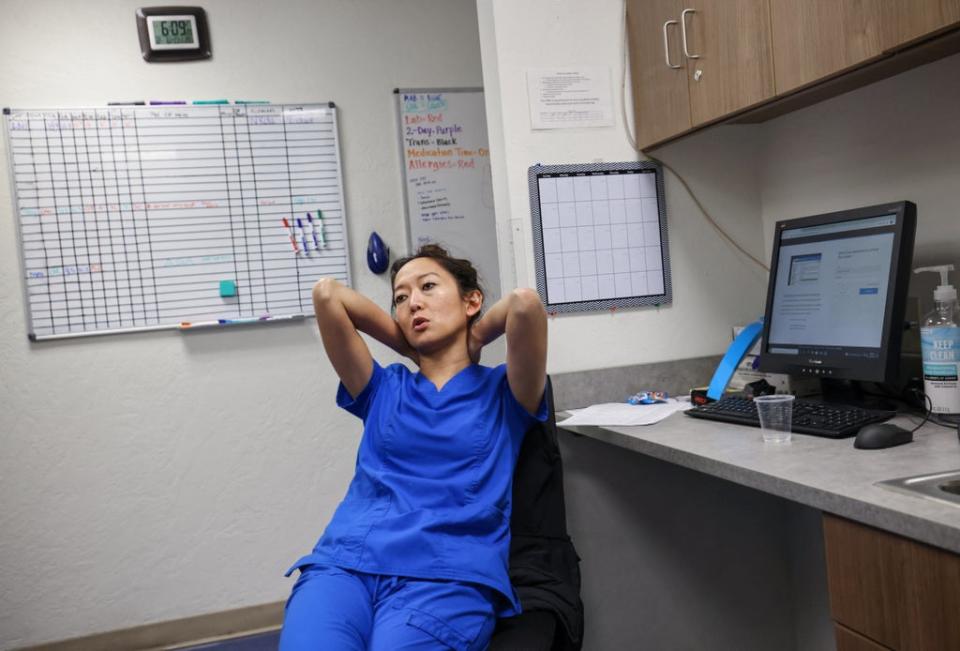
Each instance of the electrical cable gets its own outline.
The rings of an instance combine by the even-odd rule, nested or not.
[[[626,0],[624,0],[622,16],[622,26],[621,57],[622,69],[620,95],[621,115],[626,138],[633,149],[650,160],[657,163],[672,173],[682,184],[704,217],[721,236],[738,251],[765,271],[769,272],[769,266],[746,250],[715,221],[706,210],[683,177],[667,163],[648,154],[638,147],[636,140],[631,131],[627,120],[626,99],[626,82],[628,63],[627,38]]]
[[[925,411],[925,416],[921,423],[913,428],[910,433],[912,434],[919,430],[922,427],[929,421],[932,414],[932,401],[926,393],[921,391],[917,391],[922,395],[924,399]]]

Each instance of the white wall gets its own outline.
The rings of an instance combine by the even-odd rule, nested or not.
[[[960,122],[957,118],[960,105],[960,55],[953,56],[762,124],[762,211],[768,255],[775,221],[855,207],[907,199],[917,204],[918,222],[913,266],[952,263],[960,270]],[[922,274],[912,283],[911,294],[920,298],[921,308],[932,309],[932,289],[939,281],[935,274]],[[960,286],[960,274],[951,278]]]
[[[27,344],[7,171],[0,180],[0,403],[0,649],[284,599],[291,584],[280,573],[317,538],[351,476],[359,425],[331,404],[336,381],[310,325],[183,335],[175,332]],[[384,305],[389,289],[362,266],[365,238],[374,227],[395,247],[402,248],[402,198],[395,140],[393,87],[485,85],[496,198],[505,285],[533,283],[526,171],[529,164],[635,160],[618,111],[614,128],[531,131],[524,73],[528,66],[609,65],[617,89],[622,69],[622,0],[478,0],[286,1],[266,6],[253,0],[207,0],[215,59],[197,64],[148,65],[140,58],[132,14],[143,3],[130,0],[5,0],[0,10],[0,106],[101,105],[107,101],[143,98],[266,98],[276,101],[334,100],[338,103],[355,284]],[[772,224],[777,219],[902,198],[914,199],[921,209],[916,262],[960,261],[956,180],[960,175],[960,126],[953,115],[960,99],[959,59],[955,57],[761,125],[713,128],[663,148],[656,153],[683,174],[710,212],[754,254],[767,258]],[[666,186],[675,304],[663,308],[551,318],[549,372],[610,367],[720,353],[729,342],[729,326],[754,318],[761,311],[766,278],[714,234],[676,179],[667,174]],[[261,49],[247,47],[258,30]],[[510,256],[512,228],[520,228]]]
[[[955,116],[960,102],[960,56],[955,56],[759,125],[717,126],[660,148],[656,154],[684,175],[705,207],[753,254],[769,261],[774,221],[900,199],[914,200],[919,210],[915,263],[960,262],[960,123]],[[527,0],[477,0],[496,200],[502,227],[521,227],[514,248],[518,279],[530,283],[533,278],[526,172],[529,164],[637,160],[624,134],[619,110],[615,128],[554,131],[531,131],[525,82],[526,67],[610,66],[617,86],[622,72],[621,25],[622,0]],[[675,359],[722,352],[729,342],[729,325],[750,320],[762,312],[767,277],[714,235],[678,181],[667,173],[666,193],[675,300],[670,308],[551,318],[549,370],[554,373]],[[572,452],[567,485],[571,532],[584,554],[584,597],[587,608],[587,645],[616,641],[611,648],[663,633],[658,627],[636,632],[651,619],[636,609],[644,595],[631,593],[629,583],[636,573],[617,574],[619,563],[605,563],[610,551],[597,541],[635,538],[645,519],[594,517],[638,485],[638,469],[592,463]],[[798,611],[813,624],[797,631],[796,648],[828,648],[830,639],[822,581],[803,574],[806,589],[819,611]],[[666,625],[678,627],[663,639],[681,640],[684,611]],[[790,562],[804,562],[822,572],[822,560],[793,556]],[[711,578],[701,573],[681,581],[679,585]],[[914,283],[913,292],[929,301],[929,296]],[[622,512],[637,506],[624,498]],[[589,500],[590,494],[603,495],[605,501]]]
[[[0,550],[0,649],[285,599],[293,582],[281,574],[298,556],[310,550],[343,493],[352,474],[360,423],[333,405],[336,382],[311,324],[200,333],[166,332],[28,344],[7,169],[0,174]],[[385,279],[371,275],[363,263],[366,238],[374,227],[396,249],[403,250],[402,200],[393,87],[476,86],[482,83],[476,13],[472,0],[287,0],[265,4],[256,0],[205,0],[215,57],[206,63],[146,64],[140,56],[134,16],[140,0],[5,0],[0,7],[0,106],[25,107],[102,105],[110,100],[231,98],[336,102],[340,110],[340,131],[355,285],[385,306],[390,295]],[[385,362],[395,359],[375,348]]]
[[[535,284],[532,248],[527,172],[529,165],[607,161],[632,161],[640,159],[626,137],[619,108],[623,53],[622,0],[526,0],[477,0],[497,214],[502,230],[514,225],[522,230],[513,243],[518,284]],[[694,357],[723,352],[731,338],[731,326],[754,320],[762,311],[766,274],[745,260],[711,230],[675,177],[666,174],[666,196],[674,301],[672,306],[596,314],[558,316],[550,321],[548,370],[554,373]],[[755,130],[748,127],[726,127],[693,136],[660,155],[685,176],[702,202],[755,256],[763,253]],[[605,66],[611,69],[615,89],[616,123],[614,127],[537,131],[531,130],[525,72],[530,67],[564,67],[568,66]]]

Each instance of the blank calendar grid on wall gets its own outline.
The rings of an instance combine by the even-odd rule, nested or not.
[[[532,166],[529,173],[538,292],[549,310],[558,312],[594,310],[670,303],[671,294],[666,226],[661,174],[658,166],[651,163],[613,163],[608,164]]]
[[[9,154],[24,271],[25,296],[31,339],[181,327],[186,323],[217,323],[240,319],[267,319],[311,313],[310,291],[318,276],[331,275],[349,283],[335,108],[325,105],[129,107],[34,110],[5,109]]]

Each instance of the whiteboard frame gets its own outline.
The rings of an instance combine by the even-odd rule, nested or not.
[[[12,112],[11,108],[3,108],[4,122],[4,137],[7,156],[7,168],[9,172],[10,184],[11,216],[15,222],[16,230],[16,242],[20,276],[20,283],[29,341],[36,341],[37,337],[33,334],[34,330],[32,316],[29,306],[29,293],[26,275],[26,261],[24,253],[24,244],[17,192],[10,133],[7,123]]]
[[[341,218],[343,222],[343,228],[344,248],[347,260],[346,264],[347,286],[353,288],[353,278],[351,268],[350,243],[349,238],[345,196],[344,189],[344,173],[340,148],[339,129],[339,108],[331,100],[327,105],[333,110],[334,134],[335,142],[334,146],[337,164],[339,171],[338,179],[339,183],[340,209]],[[316,316],[312,311],[308,313],[304,313],[304,316]]]
[[[402,116],[402,103],[401,96],[405,93],[417,94],[430,93],[485,93],[482,86],[469,87],[404,88],[393,89],[397,132],[397,147],[404,211],[404,237],[409,256],[415,254],[415,245],[413,241],[413,228],[411,224],[410,202],[407,173],[405,165],[406,160]],[[482,276],[481,280],[485,297],[485,306],[491,305],[502,297],[504,279],[501,266],[501,259],[499,226],[496,222],[496,210],[494,205],[493,210],[494,227],[495,265],[489,269],[479,269],[478,260],[466,254]],[[489,131],[486,135],[488,151],[489,149]],[[487,276],[495,274],[495,281]]]
[[[4,124],[3,129],[10,183],[11,215],[16,223],[16,241],[20,275],[21,292],[26,320],[28,339],[32,342],[105,336],[110,335],[172,330],[184,332],[230,327],[244,327],[250,325],[266,325],[272,323],[298,321],[316,316],[313,310],[295,314],[281,314],[269,319],[251,320],[228,324],[203,323],[185,328],[179,323],[163,324],[45,335],[36,335],[29,303],[29,291],[25,270],[24,244],[15,176],[9,126],[8,122],[13,111],[77,111],[134,108],[147,108],[151,105],[109,105],[105,106],[41,107],[4,107],[2,111]],[[332,101],[266,103],[274,106],[297,105],[325,105],[331,110],[334,128],[334,148],[338,171],[338,188],[340,195],[340,212],[343,223],[343,235],[347,286],[353,287],[352,265],[343,181],[344,174],[339,137],[339,107]],[[185,106],[200,106],[189,104]]]
[[[530,200],[534,261],[537,291],[548,313],[572,313],[667,305],[672,304],[672,290],[665,197],[662,166],[650,161],[544,165],[537,164],[528,168],[528,181]],[[639,171],[653,170],[655,174],[664,290],[663,294],[634,296],[605,299],[595,299],[558,303],[548,303],[543,236],[538,178],[542,174],[590,174],[596,172],[623,171]]]
[[[401,96],[405,93],[443,93],[466,92],[483,92],[483,87],[463,87],[459,88],[449,87],[439,87],[437,88],[397,88],[393,90],[396,115],[397,131],[397,150],[400,167],[400,178],[402,189],[403,203],[405,219],[404,224],[405,238],[408,254],[412,255],[414,251],[412,238],[411,217],[409,207],[409,198],[407,189],[406,172],[404,165],[405,157],[404,151],[405,147],[402,123],[402,109]]]

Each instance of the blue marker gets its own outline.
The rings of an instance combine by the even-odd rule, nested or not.
[[[320,247],[319,240],[318,242],[317,226],[311,214],[307,212],[307,219],[311,226],[312,236],[315,244],[315,248],[319,251]]]
[[[301,234],[301,240],[303,244],[304,252],[308,253],[309,250],[308,243],[306,236],[306,232],[303,226],[301,218],[297,218],[296,221]]]

